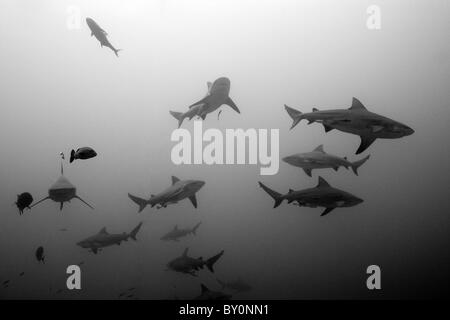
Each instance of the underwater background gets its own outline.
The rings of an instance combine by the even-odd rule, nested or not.
[[[253,287],[251,291],[234,295],[234,299],[292,299],[427,298],[448,294],[450,210],[450,148],[448,144],[450,112],[450,46],[448,41],[450,6],[449,1],[330,1],[207,0],[131,1],[60,1],[4,0],[0,2],[0,282],[10,280],[9,288],[0,287],[0,299],[114,299],[128,287],[136,287],[135,298],[146,299],[194,298],[200,293],[200,282],[215,290],[221,289],[216,279],[233,280],[240,276]],[[230,96],[242,112],[238,114],[225,105],[218,121],[216,112],[205,119],[202,128],[280,129],[280,158],[294,153],[310,151],[322,143],[326,151],[355,161],[368,154],[372,155],[355,176],[350,170],[314,170],[312,179],[301,170],[280,161],[279,174],[261,177],[258,165],[173,165],[170,156],[174,144],[169,137],[178,124],[168,110],[183,111],[206,94],[206,82],[224,76],[231,80]],[[361,155],[355,155],[360,138],[334,130],[326,134],[321,125],[302,122],[290,131],[291,120],[283,107],[284,103],[301,111],[348,108],[355,96],[371,111],[409,125],[416,133],[398,140],[378,140]],[[283,205],[273,210],[273,201],[258,185],[259,180],[282,193],[316,186],[319,174],[333,186],[365,199],[359,206],[338,209],[320,218],[321,209]],[[203,179],[207,184],[197,193],[198,209],[187,200],[160,210],[148,207],[141,214],[127,196],[129,192],[146,198],[170,186],[172,175],[185,179]],[[77,194],[96,208],[91,210],[75,199],[59,211],[59,204],[48,200],[20,215],[14,203],[19,193],[30,192],[36,201],[46,196],[49,187],[60,175],[60,152],[65,152],[64,174],[77,188]],[[209,257],[223,249],[225,253],[215,266],[214,275],[205,269],[195,277],[166,270],[166,263],[181,254],[187,246],[192,257]],[[142,220],[137,242],[129,241],[94,254],[75,244],[106,227],[110,233],[130,232]],[[84,19],[91,16],[108,32],[111,43],[122,50],[117,57],[91,36]],[[166,242],[159,239],[176,225],[189,228],[201,221],[197,235],[184,238],[179,242]],[[66,289],[66,267],[83,261],[81,290]],[[382,271],[382,291],[368,291],[366,268],[375,263]],[[87,145],[99,152],[93,159],[68,163],[69,151]],[[381,8],[381,30],[367,29],[367,8],[373,3]],[[81,18],[80,28],[68,28],[69,6],[79,7]],[[45,247],[46,264],[36,262],[35,249]],[[182,126],[192,131],[194,121],[185,121]]]

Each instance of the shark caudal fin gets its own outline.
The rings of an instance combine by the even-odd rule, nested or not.
[[[117,49],[113,48],[113,50],[116,56],[119,57],[118,52],[123,50],[121,49]]]
[[[208,269],[213,273],[214,273],[214,271],[213,267],[215,263],[216,263],[223,254],[224,252],[224,250],[221,251],[221,252],[214,256],[208,259],[207,259],[205,263]]]
[[[290,129],[294,128],[301,120],[302,118],[302,112],[301,112],[286,105],[284,105],[285,108],[290,117],[294,120],[293,121],[292,125]]]
[[[184,119],[183,114],[184,113],[172,111],[169,111],[172,116],[176,119],[178,120],[178,128],[180,127]]]
[[[72,149],[71,152],[70,157],[70,161],[68,162],[72,163],[74,161],[75,157],[75,150]]]
[[[139,213],[143,211],[143,209],[147,206],[148,202],[147,200],[140,198],[136,196],[132,195],[129,193],[128,192],[128,197],[139,206],[139,210],[138,211]]]
[[[360,160],[356,161],[351,164],[351,167],[356,176],[357,174],[358,176],[358,168],[367,161],[370,157],[370,155],[367,155],[366,157]]]
[[[192,234],[196,235],[196,231],[201,224],[201,222],[200,222],[194,226],[191,231],[192,233]]]
[[[281,203],[283,199],[281,194],[269,188],[262,183],[260,182],[258,182],[261,188],[269,194],[275,201],[274,208],[278,207]]]
[[[137,241],[137,240],[136,236],[140,229],[142,225],[142,222],[141,222],[130,232],[129,237],[131,238],[135,241]]]

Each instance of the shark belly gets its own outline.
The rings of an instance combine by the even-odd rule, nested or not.
[[[49,195],[50,199],[56,202],[65,202],[69,201],[75,197],[76,195],[76,189],[74,188],[63,188],[59,189],[53,189],[49,190]]]

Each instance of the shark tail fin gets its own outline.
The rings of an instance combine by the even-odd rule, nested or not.
[[[130,232],[129,237],[131,238],[135,241],[137,241],[137,240],[136,236],[140,229],[142,225],[142,222],[141,222]]]
[[[196,235],[196,231],[201,224],[201,222],[200,222],[194,226],[191,232],[192,232],[192,234]]]
[[[134,202],[137,204],[138,204],[139,208],[138,212],[140,213],[146,207],[148,203],[148,201],[144,199],[138,197],[130,194],[131,193],[128,193],[128,197]]]
[[[370,155],[367,155],[366,157],[360,160],[356,161],[351,164],[351,167],[356,176],[357,174],[358,176],[358,168],[367,161],[370,157]]]
[[[224,251],[223,249],[221,252],[214,256],[208,259],[207,260],[205,263],[208,269],[213,273],[214,273],[214,269],[213,268],[214,264],[219,260],[219,258],[223,255]]]
[[[281,194],[269,188],[263,184],[264,183],[259,182],[260,187],[265,191],[275,200],[274,207],[274,208],[278,207],[281,203],[283,199]]]
[[[70,163],[72,163],[74,161],[75,157],[75,150],[72,149],[71,151],[70,158]]]
[[[289,115],[293,120],[293,121],[292,125],[290,129],[294,128],[301,120],[302,118],[302,112],[301,112],[286,105],[284,105],[286,110]]]
[[[172,111],[169,111],[172,116],[176,119],[178,120],[178,127],[180,127],[184,119],[183,114],[184,113]]]
[[[114,52],[117,57],[119,57],[118,52],[123,50],[121,49],[113,49]]]

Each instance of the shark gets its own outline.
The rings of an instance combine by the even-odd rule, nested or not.
[[[77,195],[76,191],[76,187],[64,176],[63,166],[61,162],[61,175],[55,183],[49,188],[48,192],[48,196],[42,199],[30,206],[31,208],[44,201],[50,199],[56,202],[60,203],[60,210],[64,209],[63,208],[64,202],[70,202],[74,198],[75,198],[81,201],[90,208],[94,209],[90,204]]]
[[[95,36],[95,37],[100,43],[101,47],[105,46],[106,47],[110,48],[115,54],[118,58],[118,52],[122,49],[117,49],[111,44],[107,38],[108,35],[106,31],[101,28],[93,19],[88,17],[87,19],[86,17],[86,22],[91,31],[91,36]]]
[[[184,120],[184,119],[188,118],[190,121],[195,115],[205,121],[206,115],[213,112],[225,104],[229,106],[238,113],[240,113],[240,110],[229,96],[230,88],[230,80],[225,77],[221,77],[214,81],[213,83],[209,82],[207,83],[208,87],[208,91],[205,97],[200,100],[189,106],[189,110],[184,113],[180,112],[170,111],[170,113],[174,118],[178,120],[178,127],[180,127]]]
[[[301,120],[305,119],[310,124],[316,122],[321,123],[324,127],[326,133],[334,129],[344,132],[360,136],[361,141],[360,145],[355,154],[363,153],[376,139],[395,139],[414,134],[414,130],[406,125],[388,118],[369,111],[357,98],[353,97],[352,104],[349,109],[338,109],[321,111],[314,107],[311,113],[303,113],[295,109],[285,105],[285,109],[293,121],[291,129],[295,127]]]
[[[162,237],[161,236],[161,240],[168,241],[170,240],[175,241],[179,241],[179,237],[180,238],[184,237],[190,234],[196,235],[196,231],[200,225],[201,223],[202,222],[198,222],[193,228],[179,229],[177,224],[171,231],[170,231]]]
[[[238,277],[235,281],[231,281],[227,282],[221,280],[217,278],[218,283],[222,286],[222,289],[227,289],[232,290],[236,292],[247,292],[252,290],[252,288],[250,285],[243,281],[241,277]]]
[[[326,215],[336,208],[345,207],[350,207],[355,206],[363,202],[363,200],[347,192],[334,188],[323,178],[319,176],[318,180],[318,184],[316,187],[295,191],[290,189],[288,193],[283,195],[267,187],[263,183],[259,182],[260,187],[272,197],[275,201],[274,208],[278,207],[284,200],[295,205],[309,207],[313,208],[318,207],[323,207],[326,209],[322,212],[321,217]]]
[[[201,294],[193,299],[196,300],[229,300],[233,297],[232,296],[223,292],[217,291],[213,291],[211,290],[203,284],[201,284]]]
[[[313,169],[328,168],[333,168],[336,172],[340,166],[344,167],[347,169],[350,167],[357,176],[358,174],[358,168],[367,161],[371,157],[368,155],[362,159],[354,162],[350,162],[346,157],[342,158],[331,154],[326,153],[324,150],[323,145],[320,145],[313,150],[314,151],[303,153],[299,153],[282,158],[283,161],[293,166],[299,167],[303,169],[306,174],[311,177]]]
[[[155,195],[151,195],[150,199],[147,200],[133,195],[128,192],[128,197],[139,206],[138,212],[142,212],[147,205],[153,207],[157,204],[157,209],[165,208],[170,204],[174,204],[186,198],[190,200],[195,208],[197,208],[197,203],[196,194],[205,184],[205,182],[200,180],[182,180],[172,175],[172,185],[160,193]]]
[[[114,245],[120,245],[124,241],[128,241],[129,237],[135,241],[137,241],[136,237],[142,225],[142,221],[129,233],[124,232],[120,234],[111,234],[107,232],[106,227],[104,227],[96,234],[81,241],[76,244],[83,248],[90,249],[95,255],[102,248]]]
[[[213,265],[217,262],[224,252],[223,250],[217,254],[206,260],[201,257],[197,258],[193,258],[188,256],[188,248],[186,248],[181,256],[174,259],[167,264],[167,269],[173,271],[192,275],[193,276],[197,276],[197,272],[202,269],[206,266],[210,272],[214,273]]]

